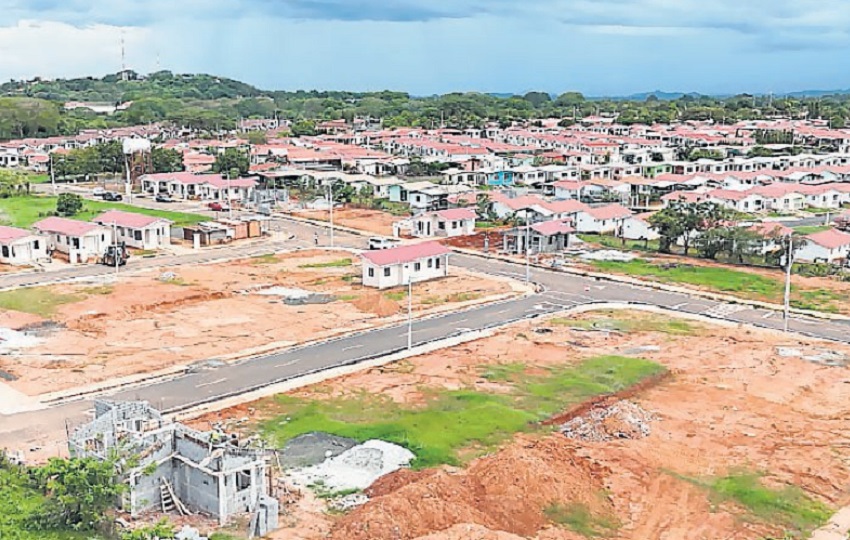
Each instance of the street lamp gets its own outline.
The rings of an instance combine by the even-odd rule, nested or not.
[[[784,297],[784,331],[787,333],[789,329],[790,309],[791,276],[793,260],[793,237],[790,233],[788,236],[788,250],[786,256],[786,275]]]
[[[334,234],[333,211],[334,204],[332,190],[332,184],[327,184],[328,193],[327,200],[328,198],[330,217],[329,215],[330,229],[330,247],[333,248],[334,246]]]
[[[527,286],[530,282],[530,220],[526,211],[526,236],[525,240],[526,262],[526,271],[525,280]]]
[[[408,270],[407,275],[408,273],[407,285],[408,283],[408,303],[407,310],[408,320],[407,343],[407,347],[408,351],[412,350],[412,281],[413,283],[412,274],[410,269],[410,265],[406,265]]]

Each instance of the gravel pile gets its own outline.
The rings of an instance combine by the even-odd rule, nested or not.
[[[415,457],[413,453],[402,447],[379,440],[371,440],[350,449],[315,466],[291,470],[288,475],[292,483],[300,487],[319,486],[325,491],[334,492],[366,489],[380,477],[408,466]]]
[[[648,436],[651,432],[650,423],[654,418],[652,414],[646,411],[634,403],[627,401],[621,401],[609,406],[592,409],[584,415],[575,418],[560,427],[560,431],[567,437],[571,439],[592,442],[603,442],[618,439],[636,439]]]

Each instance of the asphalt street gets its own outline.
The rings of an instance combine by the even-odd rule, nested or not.
[[[546,269],[531,268],[531,279],[544,289],[539,294],[416,321],[413,325],[413,344],[418,345],[470,331],[502,326],[516,321],[562,311],[576,306],[602,302],[621,302],[654,305],[677,311],[774,329],[783,329],[782,315],[774,311],[702,299],[686,294],[666,292],[643,287],[585,277]],[[144,399],[166,411],[175,411],[237,395],[300,376],[397,352],[407,347],[407,323],[360,333],[318,344],[300,347],[231,364],[210,363],[210,367],[194,369],[173,379],[114,393],[110,397],[116,399]],[[59,404],[41,411],[0,417],[0,446],[17,446],[38,438],[40,434],[61,429],[66,420],[73,423],[83,421],[93,404],[87,400]],[[299,231],[299,241],[228,249],[215,254],[207,251],[183,257],[150,259],[150,266],[200,263],[217,258],[247,256],[311,243],[313,226],[289,222],[285,225]],[[850,343],[850,323],[843,321],[830,321],[794,316],[789,324],[790,330],[807,335]],[[450,264],[480,272],[520,279],[525,279],[525,265],[480,257],[454,254]],[[87,266],[69,271],[76,279],[91,273],[98,275],[111,271],[106,267]],[[364,239],[340,234],[336,236],[341,243],[362,244]],[[14,276],[1,276],[0,288],[5,287]],[[41,280],[50,280],[49,274],[37,274]],[[285,328],[280,338],[285,340]]]

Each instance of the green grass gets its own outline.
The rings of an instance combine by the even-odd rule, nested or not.
[[[339,301],[346,302],[351,302],[356,300],[361,296],[354,294],[349,294],[347,295],[341,295],[337,297],[338,302]]]
[[[251,257],[250,262],[252,264],[259,265],[274,264],[280,261],[274,253],[268,253],[262,255]]]
[[[325,432],[361,441],[378,439],[399,444],[411,450],[417,457],[413,465],[418,469],[444,464],[459,465],[462,461],[461,453],[465,450],[488,451],[518,432],[539,429],[537,422],[591,397],[617,391],[664,371],[663,366],[641,359],[612,356],[604,356],[583,361],[577,365],[547,370],[545,375],[521,375],[519,366],[501,368],[513,373],[516,378],[510,393],[502,394],[465,390],[433,392],[429,394],[423,405],[416,407],[402,406],[384,397],[363,393],[350,398],[327,400],[304,400],[279,395],[276,400],[282,414],[263,423],[261,429],[265,437],[279,447],[295,436],[314,431]]]
[[[400,301],[406,298],[408,292],[404,291],[395,291],[393,292],[388,292],[383,295],[388,299],[395,301]]]
[[[636,240],[626,240],[624,244],[622,239],[607,235],[583,234],[578,237],[585,242],[598,244],[610,249],[621,250],[648,251],[658,252],[659,248],[659,240],[651,240],[647,242]]]
[[[27,196],[0,199],[0,214],[5,224],[16,227],[27,228],[56,209],[56,197]],[[201,215],[142,208],[120,203],[85,200],[83,202],[84,207],[82,212],[72,218],[78,220],[89,221],[106,210],[115,209],[168,219],[174,222],[174,226],[178,227],[197,223],[210,219]]]
[[[527,369],[525,364],[517,362],[512,363],[498,364],[486,366],[481,376],[491,382],[518,382],[521,377]]]
[[[568,529],[580,535],[588,538],[607,537],[611,536],[616,532],[620,525],[616,518],[610,515],[594,514],[586,505],[579,503],[572,503],[565,505],[554,503],[544,508],[544,515],[552,522]]]
[[[645,314],[636,319],[620,319],[607,317],[581,320],[558,317],[548,320],[549,324],[557,326],[564,326],[589,330],[607,330],[625,333],[655,332],[676,335],[692,335],[697,331],[697,327],[686,321],[649,314]]]
[[[33,314],[47,319],[54,315],[58,307],[67,304],[78,302],[84,299],[84,295],[64,294],[58,294],[45,287],[37,287],[33,288],[24,288],[0,292],[0,309],[16,311]]]
[[[791,300],[791,306],[795,308],[814,311],[819,311],[831,313],[838,313],[840,310],[839,304],[847,301],[846,297],[839,293],[828,289],[817,289],[815,290],[798,290],[794,291],[796,297]]]
[[[706,480],[688,480],[709,490],[715,503],[731,502],[741,507],[749,518],[800,534],[805,535],[826,523],[832,515],[832,510],[827,506],[809,497],[798,487],[768,488],[763,483],[761,474],[749,472],[738,472],[723,477]]]
[[[114,287],[111,285],[101,285],[99,286],[89,287],[81,290],[80,293],[91,296],[100,295],[109,295],[114,291]]]
[[[823,225],[821,226],[800,226],[793,229],[801,235],[809,235],[828,230],[832,228],[830,225]]]
[[[308,269],[333,268],[338,268],[351,266],[353,262],[351,258],[346,258],[333,261],[322,263],[316,263],[300,265],[299,268]]]

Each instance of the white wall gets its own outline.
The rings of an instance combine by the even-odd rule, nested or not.
[[[8,244],[0,245],[0,263],[14,265],[25,265],[33,263],[38,259],[47,258],[47,252],[48,242],[46,237],[36,236],[31,236],[9,242]]]
[[[155,250],[170,244],[171,227],[169,223],[165,222],[161,222],[141,229],[135,229],[127,227],[116,227],[117,237],[117,242],[125,242],[128,247],[144,250]]]
[[[624,221],[623,226],[623,235],[626,239],[633,240],[642,240],[640,239],[654,240],[660,238],[660,235],[644,221],[636,218],[629,218]]]
[[[408,274],[412,278],[414,285],[418,282],[444,277],[448,274],[448,254],[434,257],[427,257],[413,263],[388,265],[384,267],[376,266],[364,258],[362,268],[362,275],[363,285],[383,289],[395,287],[406,286],[408,282]],[[414,266],[418,263],[420,265],[418,269]],[[386,275],[387,270],[389,275]]]
[[[106,227],[101,229],[91,232],[81,237],[69,237],[64,235],[50,234],[49,239],[50,246],[59,252],[68,255],[70,262],[75,263],[86,262],[93,259],[99,259],[104,253],[108,245],[112,243],[112,231]],[[79,242],[75,245],[75,239]]]
[[[796,253],[796,259],[805,262],[833,262],[840,259],[846,259],[850,254],[850,246],[846,246],[831,250],[812,242],[808,242]]]

